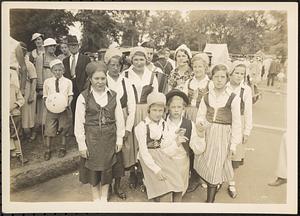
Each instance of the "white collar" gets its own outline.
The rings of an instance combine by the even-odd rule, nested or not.
[[[209,79],[207,75],[205,75],[205,77],[201,80],[197,80],[194,75],[193,79],[194,81],[199,82],[209,81]]]
[[[167,117],[166,121],[169,125],[170,123],[175,125],[175,124],[170,118],[170,113]],[[180,120],[180,122],[175,126],[180,126],[182,124],[183,116],[184,113],[182,113]]]
[[[93,89],[92,85],[91,88],[90,92],[93,93],[94,93],[100,96],[101,96],[107,93],[107,92],[111,93],[111,90],[107,87],[106,86],[104,92],[100,95],[100,93],[99,93]]]
[[[147,116],[145,119],[145,123],[148,124],[153,124],[160,126],[161,126],[163,122],[164,122],[166,121],[162,118],[159,122],[158,125],[157,123],[153,121]]]

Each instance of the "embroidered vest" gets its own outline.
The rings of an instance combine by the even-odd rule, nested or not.
[[[245,103],[243,99],[244,91],[246,89],[242,88],[241,87],[240,94],[241,101],[240,104],[240,109],[241,115],[244,115],[245,105]]]
[[[97,126],[104,127],[113,124],[115,124],[116,120],[115,119],[116,99],[116,93],[112,91],[108,92],[107,91],[108,98],[108,102],[106,106],[102,107],[98,104],[97,104],[93,95],[93,94],[88,92],[88,88],[81,93],[83,96],[85,100],[86,111],[85,114],[85,125],[92,126]]]
[[[180,128],[185,128],[186,130],[185,135],[188,139],[189,140],[182,144],[182,145],[187,153],[188,154],[190,153],[189,146],[191,136],[192,126],[192,121],[187,119],[184,117],[183,116],[182,122]]]
[[[198,108],[200,104],[202,98],[209,90],[209,82],[211,81],[208,81],[206,87],[201,89],[199,87],[198,90],[198,94],[196,100],[196,107]],[[191,102],[193,98],[193,96],[195,92],[190,86],[190,84],[192,80],[191,78],[188,83],[188,93],[189,101]]]
[[[163,133],[162,134],[160,138],[161,139],[155,140],[150,137],[150,129],[148,123],[147,125],[144,119],[144,123],[146,124],[147,136],[146,134],[147,139],[146,137],[147,147],[149,149],[153,149],[160,148],[161,140],[162,142]],[[165,122],[161,123],[163,124],[163,132],[164,130],[165,126]]]
[[[217,110],[216,119],[214,120],[213,121],[215,109],[209,105],[208,95],[207,93],[204,97],[204,101],[207,107],[206,119],[211,123],[223,124],[227,125],[231,125],[232,121],[231,104],[235,96],[234,92],[233,94],[232,92],[226,103],[224,107],[222,107]]]
[[[127,106],[127,102],[128,98],[127,93],[125,82],[125,79],[122,80],[123,94],[120,100],[121,106],[122,108],[126,108]]]

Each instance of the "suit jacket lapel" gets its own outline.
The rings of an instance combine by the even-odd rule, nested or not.
[[[82,61],[81,54],[79,54],[78,57],[75,69],[75,73],[77,77],[78,72],[81,70],[80,65],[82,65],[81,62]]]

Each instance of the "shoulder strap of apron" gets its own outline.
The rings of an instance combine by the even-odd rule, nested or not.
[[[242,88],[241,88],[240,95],[241,100],[243,100],[243,97],[244,91],[246,89]]]
[[[150,82],[151,87],[152,86],[154,78],[155,72],[152,72]]]
[[[190,86],[192,79],[193,78],[191,78],[188,83],[188,89],[191,90],[192,90]]]
[[[208,94],[207,92],[204,96],[204,101],[207,107],[209,107],[209,103]]]

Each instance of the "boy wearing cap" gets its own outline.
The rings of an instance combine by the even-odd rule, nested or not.
[[[46,102],[46,98],[52,94],[59,93],[64,95],[68,105],[64,111],[60,113],[52,113],[47,109],[45,128],[46,146],[46,150],[44,154],[44,159],[48,161],[51,157],[51,138],[55,137],[56,135],[61,134],[62,136],[62,140],[61,147],[58,154],[58,157],[64,157],[66,153],[66,138],[70,125],[68,111],[73,98],[72,84],[71,80],[68,79],[63,76],[64,70],[64,66],[61,60],[58,59],[51,61],[49,65],[54,76],[45,80],[43,87],[44,91],[43,92],[43,97]]]
[[[36,130],[41,126],[43,127],[45,123],[46,111],[44,107],[44,103],[42,98],[43,94],[43,85],[46,79],[47,79],[53,76],[53,75],[50,69],[49,63],[53,60],[57,59],[55,52],[57,44],[55,40],[52,38],[47,38],[44,42],[43,46],[45,49],[45,53],[41,54],[42,55],[37,56],[35,65],[36,69],[37,77],[37,83],[36,87],[37,93],[37,102],[36,123]]]
[[[184,112],[185,108],[189,102],[187,95],[183,92],[179,90],[175,89],[169,92],[166,96],[167,100],[168,115],[166,121],[166,127],[164,133],[164,142],[162,142],[162,147],[163,151],[173,159],[174,164],[176,164],[177,170],[180,174],[181,178],[177,182],[182,188],[182,192],[178,193],[173,193],[173,201],[181,201],[182,197],[185,193],[188,187],[189,179],[189,171],[190,161],[189,156],[191,153],[191,148],[195,154],[199,154],[203,152],[205,147],[205,141],[198,136],[196,128],[195,123],[189,120],[184,117]],[[181,137],[177,138],[178,134]],[[177,139],[181,139],[180,141]]]

